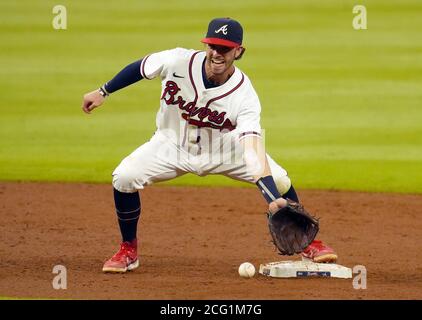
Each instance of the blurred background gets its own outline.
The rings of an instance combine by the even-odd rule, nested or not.
[[[236,65],[249,76],[260,98],[262,106],[262,126],[265,130],[267,152],[287,170],[297,188],[422,193],[422,1],[414,0],[396,1],[306,1],[238,0],[205,2],[192,0],[170,1],[153,0],[89,1],[8,1],[0,0],[0,180],[110,182],[112,171],[124,157],[149,139],[155,130],[155,114],[159,107],[160,80],[142,81],[113,94],[100,109],[88,116],[81,111],[82,95],[103,85],[125,66],[149,53],[177,47],[204,49],[200,41],[205,34],[208,23],[214,17],[231,17],[240,21],[244,28],[244,45],[248,51]],[[187,175],[165,184],[192,185],[247,185],[217,176],[203,178]],[[354,5],[365,5],[367,12],[367,30],[355,30],[352,26]],[[55,5],[63,5],[67,10],[67,30],[55,30],[52,25]]]

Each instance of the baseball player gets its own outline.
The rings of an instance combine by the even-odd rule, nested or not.
[[[98,89],[84,95],[82,108],[87,114],[101,105],[109,95],[142,79],[149,80],[159,77],[162,83],[160,105],[156,118],[156,131],[150,140],[139,147],[124,159],[112,173],[116,211],[122,238],[120,250],[103,265],[103,272],[124,272],[137,268],[139,264],[137,249],[137,226],[141,210],[141,203],[138,191],[156,182],[172,179],[187,173],[193,173],[200,176],[211,174],[220,174],[235,179],[256,184],[269,205],[269,212],[275,212],[287,205],[286,198],[298,202],[298,198],[286,171],[280,166],[265,152],[260,123],[260,101],[248,77],[234,65],[235,60],[239,60],[245,52],[242,42],[243,38],[243,29],[238,21],[228,18],[215,18],[209,24],[206,35],[201,42],[205,44],[205,51],[190,50],[179,48],[153,53],[127,66],[112,79]],[[302,256],[317,262],[334,262],[337,258],[336,253],[320,241],[315,240],[302,252]]]

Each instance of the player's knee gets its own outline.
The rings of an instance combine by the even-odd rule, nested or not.
[[[292,183],[291,182],[290,178],[286,175],[280,175],[278,176],[273,176],[276,186],[278,190],[281,195],[285,194],[290,188]]]
[[[117,190],[121,192],[128,193],[137,191],[138,188],[136,186],[136,180],[133,174],[128,170],[122,170],[120,167],[118,171],[117,168],[113,173],[113,177],[112,181],[113,187]]]

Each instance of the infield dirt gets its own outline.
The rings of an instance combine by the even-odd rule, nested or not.
[[[422,256],[420,245],[422,195],[299,190],[301,201],[309,211],[320,217],[321,229],[318,237],[334,248],[340,257],[338,263],[352,268],[358,264],[367,268],[367,289],[353,289],[352,280],[320,278],[294,279],[273,279],[258,275],[251,279],[240,278],[237,269],[242,262],[249,261],[257,267],[262,263],[300,258],[278,256],[270,239],[265,216],[266,204],[255,188],[221,188],[153,186],[141,191],[142,213],[139,226],[140,268],[126,274],[102,274],[102,264],[118,250],[120,238],[114,208],[111,185],[56,183],[23,183],[1,182],[0,187],[0,295],[10,297],[96,299],[325,299],[422,299]],[[64,265],[67,271],[67,290],[55,290],[52,285],[54,265]]]

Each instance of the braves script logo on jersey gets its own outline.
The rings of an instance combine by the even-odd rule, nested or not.
[[[195,125],[199,127],[208,127],[221,130],[226,129],[231,130],[235,129],[235,127],[230,120],[225,118],[226,112],[222,112],[214,111],[208,108],[208,105],[204,107],[196,107],[196,100],[192,102],[187,102],[183,97],[179,95],[176,98],[176,94],[181,90],[178,86],[174,81],[167,81],[161,99],[164,100],[167,105],[178,105],[179,109],[188,112],[186,113],[182,113],[182,117],[190,124]],[[196,116],[199,120],[193,118]]]
[[[227,35],[227,25],[225,25],[220,28],[221,29],[215,30],[215,33],[217,33],[221,32],[225,35]]]

